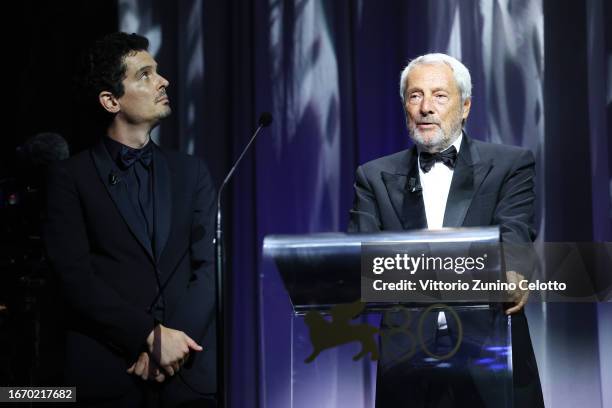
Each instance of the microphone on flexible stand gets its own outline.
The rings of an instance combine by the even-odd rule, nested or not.
[[[411,193],[421,193],[422,191],[422,187],[418,181],[417,178],[413,177],[412,176],[409,180],[408,184],[408,188]]]
[[[110,185],[114,186],[120,182],[120,178],[119,177],[115,172],[111,172],[109,175],[109,181]]]
[[[217,199],[217,208],[215,228],[215,237],[214,241],[215,251],[216,287],[216,295],[217,351],[217,403],[219,408],[225,408],[227,404],[226,372],[225,332],[224,305],[224,276],[225,258],[223,236],[223,230],[221,204],[221,197],[223,189],[228,183],[245,154],[249,149],[261,129],[270,125],[273,119],[270,113],[265,112],[260,115],[258,122],[258,126],[248,143],[230,170],[219,188]]]

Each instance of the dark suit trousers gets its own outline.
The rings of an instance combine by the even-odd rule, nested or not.
[[[402,383],[402,374],[401,369],[377,376],[376,408],[488,408],[496,405],[485,405],[469,375],[463,375],[445,379],[440,381],[424,381],[418,386],[422,388],[416,394],[418,399],[407,400],[406,385]],[[539,377],[535,357],[530,339],[528,326],[525,314],[522,312],[512,315],[513,376],[514,394],[514,408],[539,408],[544,406]]]

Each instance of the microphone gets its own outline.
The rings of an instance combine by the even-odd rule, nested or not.
[[[110,185],[116,185],[120,180],[118,176],[113,172],[112,171],[109,175],[109,181]]]
[[[270,125],[272,123],[273,119],[271,114],[267,112],[265,112],[261,114],[258,121],[258,125],[262,127],[266,127]]]
[[[409,190],[412,193],[421,193],[422,191],[422,187],[415,177],[411,177],[409,180],[408,184]]]
[[[260,115],[258,122],[258,126],[251,138],[219,187],[217,198],[217,207],[214,244],[215,248],[216,290],[216,301],[217,311],[216,315],[217,343],[217,395],[219,408],[224,408],[227,403],[226,372],[225,367],[226,357],[224,341],[224,272],[225,258],[223,238],[223,230],[221,204],[221,199],[223,190],[233,175],[237,167],[261,130],[263,128],[269,126],[273,120],[272,114],[265,112]]]
[[[262,128],[269,126],[272,122],[273,118],[271,114],[267,112],[263,112],[260,116],[258,120],[258,126],[253,135],[244,149],[232,167],[223,181],[219,189],[217,197],[217,219],[216,230],[221,226],[221,198],[222,192],[224,188],[228,183],[240,162],[245,154],[249,149],[251,145]]]

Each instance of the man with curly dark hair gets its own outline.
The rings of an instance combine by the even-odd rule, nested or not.
[[[52,166],[49,172],[47,217],[45,240],[49,258],[58,277],[67,308],[65,384],[77,386],[77,400],[87,406],[214,406],[215,378],[215,293],[212,246],[215,204],[215,192],[210,175],[203,160],[160,148],[150,138],[150,131],[172,112],[166,90],[170,84],[158,71],[156,62],[148,50],[148,39],[135,34],[113,33],[95,43],[84,61],[83,74],[84,94],[105,117],[105,135],[93,148]]]

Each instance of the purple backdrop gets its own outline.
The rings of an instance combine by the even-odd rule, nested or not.
[[[147,9],[149,2],[120,0],[121,24],[143,33],[159,33],[161,66],[170,66],[176,81],[178,123],[161,129],[160,141],[206,157],[218,181],[246,142],[260,111],[271,111],[275,119],[237,173],[225,203],[230,222],[232,349],[231,355],[232,407],[370,406],[374,393],[375,366],[350,360],[355,344],[323,353],[311,366],[300,363],[310,351],[302,319],[292,319],[290,303],[274,270],[260,259],[263,236],[273,233],[302,233],[344,230],[352,197],[353,173],[358,164],[409,146],[398,91],[399,72],[410,58],[431,51],[445,52],[460,58],[471,71],[474,85],[473,106],[466,130],[473,138],[524,146],[533,150],[538,160],[539,239],[549,241],[603,241],[612,239],[612,150],[609,127],[612,95],[610,26],[612,6],[604,0],[590,0],[583,4],[562,0],[387,1],[261,0],[220,2],[191,0],[176,6],[157,4],[155,13]],[[609,305],[533,305],[527,308],[547,406],[561,407],[612,405],[612,377],[604,368],[612,363],[603,351],[612,347]]]

